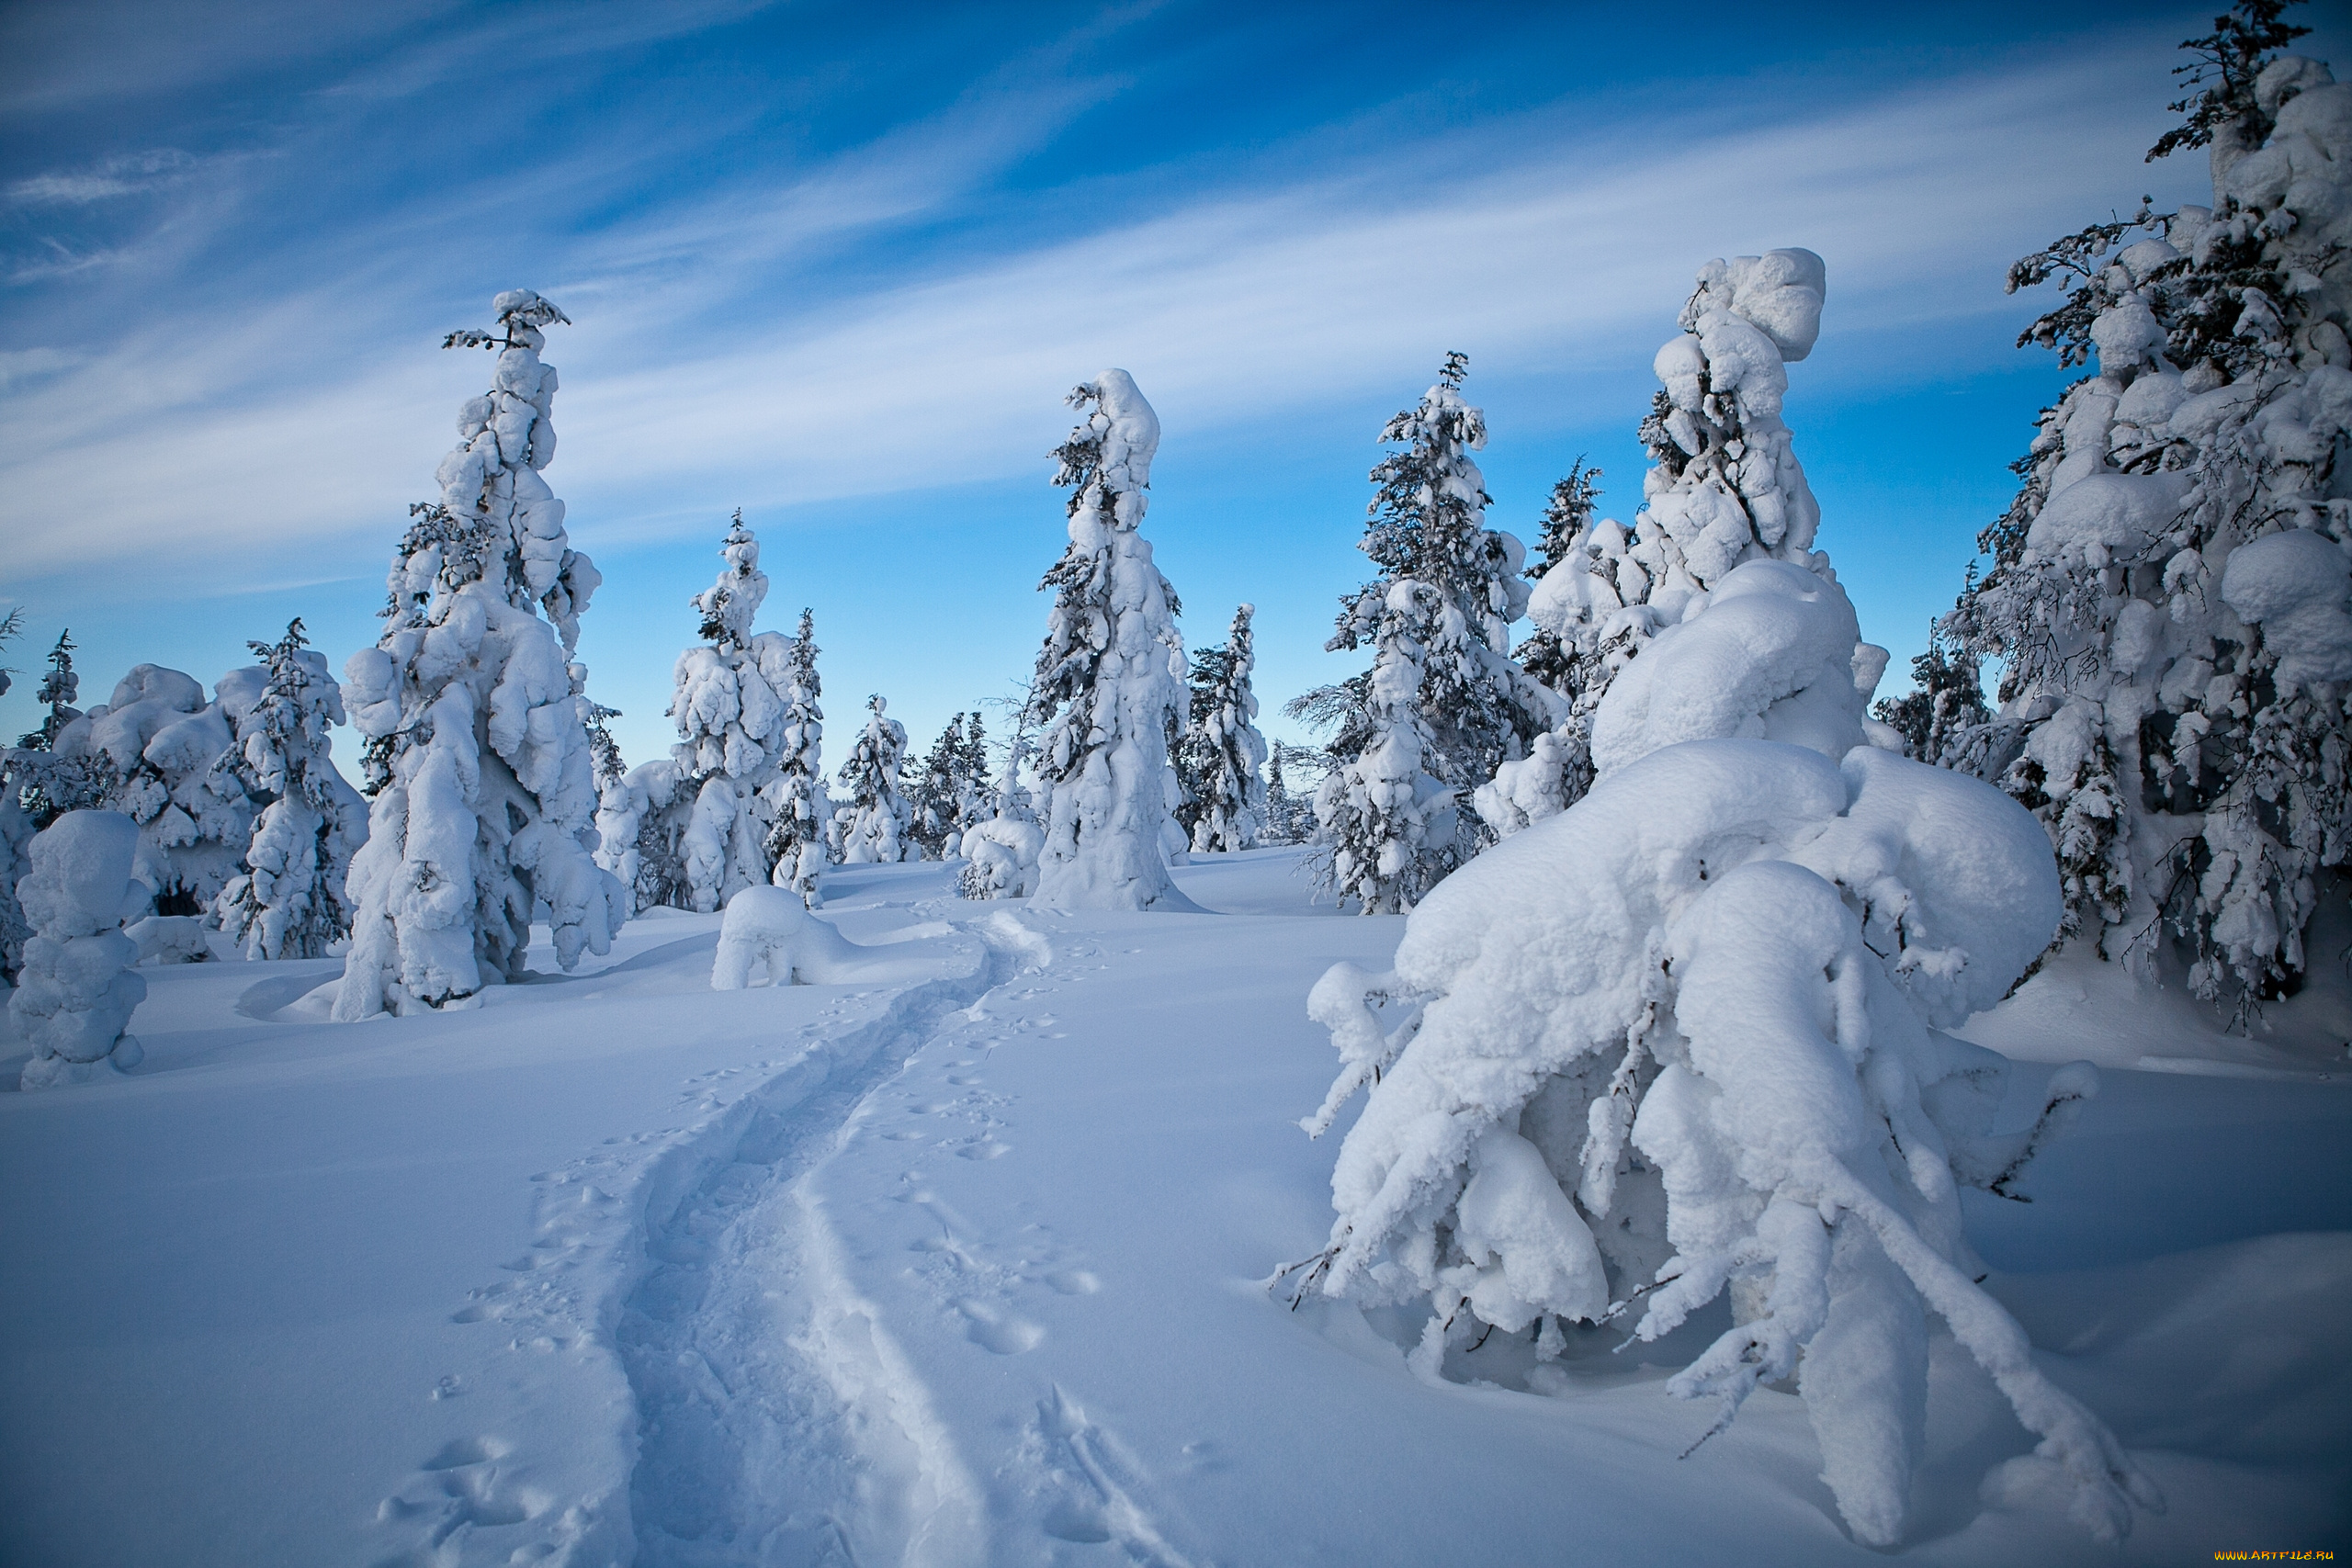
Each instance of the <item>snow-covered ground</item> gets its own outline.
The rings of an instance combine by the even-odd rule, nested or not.
[[[827,874],[824,918],[875,952],[857,984],[710,990],[718,916],[642,917],[579,974],[487,992],[479,1010],[341,1026],[324,1021],[334,960],[154,967],[133,1026],[147,1056],[128,1080],[1,1099],[0,1561],[47,1564],[836,1563],[1830,1563],[1877,1560],[1841,1528],[1798,1399],[1759,1391],[1730,1430],[1682,1460],[1714,1412],[1668,1397],[1665,1378],[1725,1325],[1705,1314],[1666,1340],[1617,1353],[1621,1331],[1589,1331],[1552,1367],[1505,1337],[1448,1359],[1446,1388],[1406,1370],[1416,1322],[1319,1301],[1295,1311],[1261,1281],[1325,1242],[1337,1140],[1301,1134],[1335,1066],[1304,998],[1332,962],[1385,967],[1404,924],[1313,907],[1292,850],[1204,857],[1175,880],[1208,914],[1050,914],[958,900],[942,865],[858,866]],[[2229,1042],[2188,1005],[2117,990],[2112,971],[2052,966],[1968,1032],[2029,1062],[2101,1061],[2104,1090],[2027,1182],[2030,1205],[1971,1197],[1971,1235],[2052,1377],[2108,1419],[2170,1499],[2119,1550],[2096,1546],[2005,1462],[2030,1447],[1997,1392],[1948,1338],[1936,1345],[1929,1440],[1903,1557],[1934,1564],[2185,1563],[2230,1549],[2352,1546],[2352,1370],[2342,1352],[2352,1291],[2352,1081],[2342,988],[2296,998],[2272,1041]],[[2011,1094],[2024,1108],[2048,1071],[2022,1066]],[[26,1048],[8,1043],[0,1081],[13,1085]]]

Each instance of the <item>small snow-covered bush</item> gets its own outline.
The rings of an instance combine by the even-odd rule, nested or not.
[[[869,697],[869,720],[839,773],[839,780],[850,792],[850,803],[832,816],[830,825],[836,840],[833,853],[844,864],[897,863],[907,858],[913,809],[900,791],[900,770],[907,745],[905,727],[887,716],[887,700],[876,694]]]
[[[10,1011],[35,1051],[20,1079],[26,1090],[91,1081],[105,1072],[131,1068],[143,1058],[141,1047],[123,1031],[147,989],[144,979],[131,971],[140,955],[139,944],[120,930],[124,916],[145,908],[151,891],[130,875],[140,844],[139,827],[126,814],[79,809],[62,816],[29,842],[30,871],[17,886],[18,898],[33,933],[26,942],[17,987],[9,998]]]
[[[1928,1312],[1938,1313],[1991,1375],[2075,1490],[2077,1516],[2103,1538],[2129,1530],[2131,1504],[2160,1501],[2103,1426],[2033,1366],[2024,1333],[1985,1292],[1961,1226],[1960,1186],[2004,1191],[2097,1086],[2086,1065],[2063,1070],[2035,1126],[2004,1137],[1990,1130],[2008,1064],[1943,1032],[2001,998],[2057,928],[2061,894],[2048,843],[2027,811],[1989,785],[1863,744],[1862,713],[1882,661],[1861,653],[1851,608],[1835,584],[1797,565],[1761,558],[1729,570],[1619,675],[1594,716],[1595,787],[1568,810],[1515,834],[1434,888],[1413,912],[1388,975],[1338,965],[1314,989],[1309,1012],[1331,1029],[1343,1070],[1307,1129],[1323,1132],[1357,1089],[1372,1089],[1334,1169],[1335,1225],[1304,1287],[1367,1304],[1427,1301],[1433,1314],[1412,1363],[1435,1379],[1450,1341],[1483,1324],[1559,1352],[1558,1321],[1604,1321],[1644,1304],[1634,1335],[1654,1340],[1729,1290],[1736,1325],[1669,1382],[1676,1395],[1720,1401],[1719,1430],[1758,1384],[1796,1376],[1823,1451],[1824,1475],[1858,1540],[1897,1542],[1925,1420]]]
[[[847,969],[867,954],[828,922],[812,915],[799,896],[786,888],[761,885],[738,891],[726,906],[713,971],[712,989],[745,989],[763,968],[774,985],[837,983],[850,976]]]

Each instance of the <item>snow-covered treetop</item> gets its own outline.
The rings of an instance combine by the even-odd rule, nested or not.
[[[407,616],[406,625],[440,624],[447,601],[474,581],[491,581],[517,608],[544,611],[569,649],[576,646],[579,618],[602,579],[587,557],[570,548],[564,527],[564,506],[539,476],[556,452],[550,409],[560,378],[537,357],[544,342],[539,326],[569,321],[558,308],[530,290],[509,290],[494,298],[497,332],[467,329],[447,334],[444,347],[481,347],[498,352],[492,389],[462,404],[458,420],[460,444],[443,459],[436,472],[440,498],[411,506],[412,524],[389,576],[386,617]]]
[[[768,591],[768,578],[758,569],[759,547],[754,535],[743,525],[741,509],[736,509],[721,553],[728,564],[712,587],[695,595],[692,603],[702,617],[700,634],[725,652],[742,648],[751,640],[751,626]]]
[[[1131,531],[1142,518],[1150,469],[1160,434],[1157,415],[1125,370],[1110,367],[1073,389],[1064,400],[1083,412],[1083,421],[1054,455],[1060,465],[1054,483],[1073,488],[1070,508],[1074,516],[1082,505],[1101,512],[1106,526]]]

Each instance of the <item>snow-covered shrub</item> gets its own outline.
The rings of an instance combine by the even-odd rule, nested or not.
[[[1108,368],[1068,395],[1084,418],[1057,452],[1057,485],[1070,487],[1067,550],[1040,583],[1056,593],[1024,717],[1044,729],[1036,770],[1047,794],[1046,834],[1034,896],[1041,907],[1058,909],[1191,909],[1169,875],[1166,839],[1182,840],[1172,822],[1168,741],[1182,713],[1184,651],[1174,620],[1177,601],[1139,530],[1160,428],[1156,414],[1125,371]]]
[[[1027,740],[1017,732],[1008,745],[1001,774],[989,797],[992,816],[966,829],[960,848],[968,863],[958,878],[962,897],[972,899],[1026,897],[1035,891],[1036,870],[1046,837],[1021,776],[1023,766],[1032,755]]]
[[[2295,35],[2271,6],[2250,5],[2191,47],[2217,75],[2155,152],[2211,143],[2215,205],[2090,226],[2012,267],[2012,288],[2064,280],[2068,296],[2020,337],[2098,369],[2042,414],[2012,508],[1979,539],[1992,562],[1939,628],[1958,657],[2000,668],[1999,712],[1949,726],[1932,758],[1996,782],[2036,812],[2056,846],[2065,879],[2068,933],[2142,972],[2181,964],[2197,994],[2234,1003],[2238,1018],[2301,980],[2311,915],[2352,852],[2346,564],[2352,548],[2352,470],[2341,461],[2352,423],[2352,91],[2315,61],[2268,52]]]
[[[22,1072],[21,1087],[27,1090],[90,1081],[104,1073],[136,1066],[144,1055],[136,1039],[123,1033],[133,1010],[146,994],[145,980],[131,971],[140,955],[138,945],[119,929],[125,917],[144,908],[151,892],[130,874],[141,841],[138,825],[119,812],[78,810],[62,815],[32,840],[28,849],[29,872],[18,886],[18,898],[34,933],[25,942],[22,968],[8,1004],[17,1026],[35,1050]]]
[[[2015,1321],[1983,1290],[1961,1225],[1959,1185],[2007,1192],[2029,1159],[2097,1088],[2086,1065],[2060,1072],[2040,1121],[2024,1134],[1991,1134],[2007,1063],[1942,1032],[1997,1001],[2044,945],[2061,913],[2048,845],[2025,810],[1989,785],[1860,743],[1866,698],[1852,612],[1838,586],[1798,566],[1765,558],[1733,568],[1622,672],[1595,714],[1596,785],[1567,811],[1511,836],[1432,891],[1413,912],[1388,975],[1338,965],[1314,989],[1309,1012],[1331,1029],[1343,1070],[1307,1129],[1323,1132],[1357,1089],[1372,1087],[1333,1174],[1337,1222],[1304,1287],[1367,1304],[1426,1301],[1432,1314],[1412,1363],[1435,1379],[1450,1344],[1487,1325],[1559,1353],[1558,1320],[1603,1321],[1645,1302],[1634,1335],[1655,1340],[1729,1289],[1736,1325],[1668,1383],[1676,1395],[1720,1401],[1719,1430],[1755,1386],[1795,1375],[1821,1444],[1825,1476],[1858,1540],[1895,1544],[1925,1424],[1928,1312],[1939,1314],[1991,1375],[2075,1493],[2077,1516],[2104,1537],[2129,1529],[2129,1501],[2159,1502],[2098,1420],[2041,1375]]]
[[[1658,351],[1654,366],[1662,386],[1639,433],[1653,460],[1634,526],[1595,516],[1594,472],[1579,466],[1556,487],[1547,517],[1543,567],[1528,609],[1539,631],[1523,651],[1566,709],[1550,742],[1501,770],[1478,809],[1498,832],[1509,832],[1564,809],[1589,787],[1595,770],[1590,750],[1592,718],[1614,677],[1691,601],[1745,561],[1774,558],[1831,576],[1827,558],[1812,549],[1820,516],[1781,416],[1789,364],[1806,358],[1817,338],[1826,278],[1822,260],[1807,249],[1787,249],[1707,263],[1679,320],[1683,333]]]
[[[823,785],[820,761],[822,714],[817,701],[821,694],[811,611],[803,608],[797,635],[787,651],[780,694],[786,713],[777,733],[780,749],[772,791],[772,820],[766,850],[774,885],[792,888],[812,908],[822,903],[818,882],[826,861],[831,803]]]
[[[243,854],[243,868],[224,885],[209,911],[212,921],[254,959],[315,958],[351,931],[351,916],[345,891],[352,857],[366,833],[367,806],[333,764],[329,728],[345,722],[341,694],[322,655],[309,649],[299,617],[277,644],[248,644],[263,661],[260,691],[249,694],[251,671],[224,675],[218,691],[237,740],[223,766],[235,770],[252,797],[266,802]]]
[[[908,739],[903,726],[886,716],[887,700],[877,694],[869,696],[869,719],[838,773],[838,780],[850,793],[849,805],[832,817],[833,852],[842,864],[895,863],[906,859],[913,811],[899,789],[899,772]]]
[[[456,1001],[522,972],[535,906],[545,907],[560,963],[569,970],[584,952],[603,953],[630,908],[620,882],[595,863],[597,792],[579,698],[586,671],[568,660],[599,573],[566,543],[563,506],[539,475],[555,452],[550,409],[558,376],[539,360],[543,326],[567,318],[531,290],[511,290],[494,299],[498,331],[451,333],[446,344],[497,348],[492,389],[460,408],[458,446],[439,465],[440,501],[417,506],[388,577],[387,628],[377,645],[346,663],[344,702],[366,745],[367,786],[373,796],[368,841],[355,858],[347,887],[356,928],[334,1014],[339,1021]]]
[[[1487,443],[1483,413],[1461,397],[1467,358],[1449,353],[1438,383],[1383,429],[1381,441],[1403,446],[1371,470],[1376,489],[1362,548],[1381,570],[1377,579],[1344,600],[1329,650],[1374,648],[1375,662],[1357,724],[1343,728],[1332,746],[1345,768],[1326,778],[1316,806],[1323,840],[1332,852],[1322,867],[1328,885],[1340,897],[1359,899],[1365,912],[1406,908],[1476,850],[1480,837],[1469,797],[1558,719],[1558,699],[1511,660],[1510,626],[1528,606],[1524,546],[1512,535],[1485,526],[1483,478],[1471,454]]]
[[[207,919],[188,916],[149,916],[127,923],[122,930],[137,948],[137,964],[173,964],[205,962],[212,958]]]
[[[847,968],[865,954],[828,922],[811,914],[800,897],[787,888],[764,886],[741,889],[729,899],[725,911],[713,969],[712,988],[721,990],[748,988],[755,974],[763,969],[773,985],[838,983],[847,977]]]
[[[781,784],[779,765],[794,742],[786,692],[797,675],[794,642],[775,633],[752,633],[751,625],[767,592],[768,578],[758,569],[759,547],[738,510],[721,552],[728,564],[714,585],[693,599],[707,645],[687,648],[675,662],[673,699],[668,710],[682,739],[673,750],[680,782],[676,808],[684,813],[679,842],[687,907],[705,914],[718,909],[741,887],[767,884],[772,869],[767,847]]]
[[[1193,655],[1190,721],[1183,743],[1183,773],[1190,797],[1179,818],[1190,827],[1190,849],[1196,853],[1244,850],[1257,845],[1266,816],[1265,782],[1261,771],[1269,757],[1266,742],[1253,723],[1259,708],[1250,680],[1254,668],[1251,625],[1255,606],[1244,603],[1236,612],[1225,647],[1200,649]]]

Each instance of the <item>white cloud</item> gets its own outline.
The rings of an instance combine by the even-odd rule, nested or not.
[[[961,197],[1090,96],[1082,83],[1018,118],[983,96],[752,202],[733,192],[579,243],[535,280],[583,322],[548,350],[566,373],[557,488],[615,537],[675,511],[678,486],[819,501],[1033,471],[1061,426],[1060,392],[1106,363],[1133,369],[1175,432],[1264,422],[1377,385],[1409,390],[1448,346],[1468,349],[1479,373],[1527,374],[1606,356],[1645,367],[1697,264],[1714,254],[1795,243],[1829,258],[1833,331],[1883,333],[1886,375],[1932,374],[1905,356],[1926,326],[1998,309],[1997,280],[2008,258],[2138,189],[2145,82],[2161,78],[2166,40],[2146,39],[2080,65],[1977,81],[1677,142],[1668,118],[1640,141],[1570,132],[1561,113],[1538,114],[1317,183],[1204,196],[1165,215],[962,265],[939,263],[800,309],[774,265],[814,235],[865,236]],[[161,322],[30,392],[0,394],[0,466],[17,576],[61,572],[88,556],[87,518],[104,518],[120,558],[161,576],[209,559],[217,570],[367,532],[371,557],[403,501],[423,489],[469,378],[427,353],[400,299],[366,309],[344,284],[224,319]],[[408,232],[405,254],[440,254],[430,236]]]

